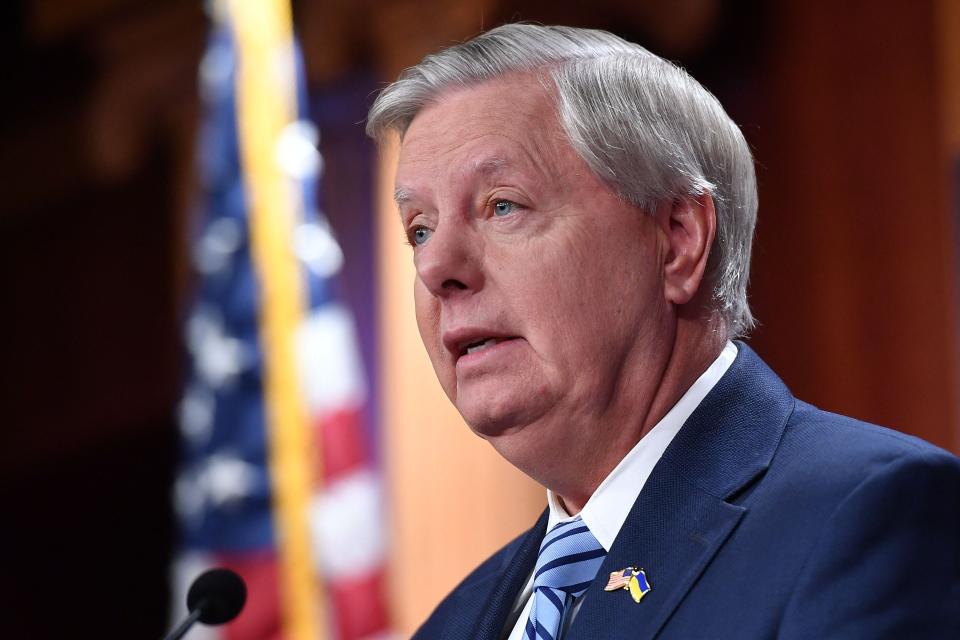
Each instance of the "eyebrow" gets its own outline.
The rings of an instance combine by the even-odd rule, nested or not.
[[[414,195],[411,189],[400,187],[395,190],[394,195],[394,199],[397,205],[399,206],[408,202],[413,199]]]
[[[475,171],[485,176],[489,176],[497,173],[504,168],[510,166],[510,162],[504,157],[495,156],[477,162],[474,167]]]
[[[512,164],[507,159],[501,156],[495,156],[475,162],[473,168],[474,172],[488,178],[498,173]],[[397,187],[394,192],[394,200],[398,206],[402,206],[415,198],[415,194],[414,190],[406,187]]]

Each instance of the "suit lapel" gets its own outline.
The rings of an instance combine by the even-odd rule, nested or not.
[[[784,385],[746,345],[738,342],[738,358],[681,429],[649,477],[588,593],[566,640],[648,638],[656,636],[746,512],[746,507],[732,503],[737,495],[767,470],[795,401]],[[610,573],[632,566],[645,569],[652,590],[637,604],[626,591],[604,592]]]
[[[741,518],[745,508],[728,504],[708,494],[681,478],[669,464],[661,464],[646,485],[590,588],[569,635],[570,640],[582,638],[653,638]],[[627,591],[605,592],[603,588],[611,573],[631,566],[644,569],[652,590],[636,604]]]
[[[495,640],[499,638],[515,600],[534,568],[540,545],[545,533],[548,511],[544,511],[537,523],[514,544],[515,550],[507,552],[499,569],[471,585],[461,588],[455,609],[441,636],[445,640]]]

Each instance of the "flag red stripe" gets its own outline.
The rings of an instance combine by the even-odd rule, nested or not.
[[[217,559],[219,565],[232,569],[242,576],[247,586],[248,595],[246,604],[240,616],[233,621],[220,627],[224,640],[283,640],[282,627],[276,554],[272,549],[254,553],[248,552],[232,555],[220,555]]]
[[[361,408],[347,408],[318,417],[314,421],[314,427],[322,443],[321,480],[324,485],[339,477],[368,465],[369,461],[367,449],[365,443]]]
[[[360,576],[339,579],[328,588],[335,610],[335,617],[339,640],[356,640],[387,631],[388,627],[388,614],[386,608],[386,577],[384,568],[379,568],[373,572]]]

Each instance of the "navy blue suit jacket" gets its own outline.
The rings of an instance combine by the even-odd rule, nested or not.
[[[740,342],[738,358],[685,424],[651,474],[600,569],[565,640],[595,639],[800,638],[960,638],[960,459],[913,437],[822,411],[797,400],[754,352]],[[477,568],[443,601],[414,637],[418,640],[494,640],[500,637],[514,600],[533,569],[547,521],[545,512],[534,526]],[[653,589],[637,604],[626,591],[604,592],[609,573],[630,566],[644,567]]]

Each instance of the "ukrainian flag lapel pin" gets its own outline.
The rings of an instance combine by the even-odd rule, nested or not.
[[[604,589],[606,591],[614,591],[622,589],[629,591],[634,601],[638,603],[652,588],[643,569],[639,569],[635,567],[629,567],[625,569],[616,571],[611,573],[607,584]]]

